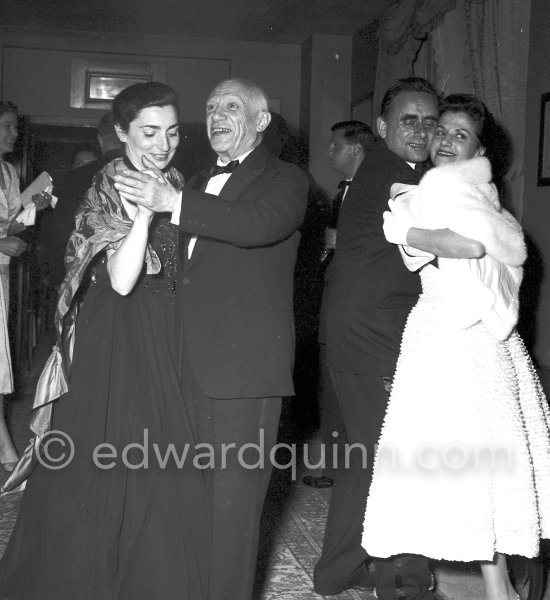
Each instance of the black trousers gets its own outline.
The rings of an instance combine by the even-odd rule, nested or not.
[[[367,563],[370,559],[361,545],[364,515],[371,480],[375,450],[381,431],[390,391],[391,377],[376,377],[347,373],[331,369],[330,373],[346,428],[348,448],[340,452],[340,457],[344,456],[344,464],[340,464],[336,476],[328,513],[322,553],[314,572],[314,588],[316,592],[325,595],[336,594],[357,585],[364,585],[369,582]],[[427,558],[405,555],[394,559],[375,562],[377,595],[382,600],[404,599],[409,600],[431,599],[435,597],[430,590],[432,579]]]
[[[199,455],[204,454],[201,464],[204,470],[210,507],[212,527],[210,550],[209,581],[209,600],[250,600],[252,597],[258,550],[260,521],[272,469],[269,453],[276,443],[281,407],[281,398],[213,399],[203,394],[188,362],[184,361],[181,376],[184,402],[194,402],[197,437]]]
[[[341,452],[347,440],[343,419],[329,369],[325,363],[326,345],[320,342],[319,351],[319,430],[321,441],[325,450],[325,463],[321,475],[335,479],[338,461],[342,460]]]

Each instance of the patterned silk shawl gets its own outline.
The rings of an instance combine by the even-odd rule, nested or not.
[[[118,193],[114,187],[114,175],[131,167],[130,163],[122,158],[117,158],[102,169],[96,176],[76,214],[76,228],[69,240],[65,256],[66,275],[61,285],[55,317],[56,343],[38,381],[30,424],[30,428],[34,435],[10,476],[0,491],[4,493],[11,491],[29,477],[37,462],[37,455],[44,437],[50,431],[52,416],[52,402],[67,392],[74,342],[75,325],[80,303],[75,297],[82,283],[87,267],[96,255],[105,249],[116,249],[127,235],[132,225],[132,220],[127,216]],[[160,261],[152,248],[148,246],[146,252],[147,273],[156,275],[160,270]],[[167,180],[177,189],[183,189],[184,177],[173,167],[169,167],[164,173]]]

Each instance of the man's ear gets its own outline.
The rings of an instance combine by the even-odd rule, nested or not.
[[[365,153],[365,148],[360,143],[357,143],[353,144],[353,155],[356,157],[361,155]]]
[[[268,126],[271,121],[271,114],[267,111],[263,111],[261,114],[259,121],[258,119],[257,130],[259,132],[263,132]]]
[[[119,125],[115,125],[115,131],[120,141],[124,143],[126,142],[127,136],[126,132],[123,131]]]
[[[382,139],[385,139],[386,135],[386,121],[382,118],[384,117],[378,116],[376,122],[377,126],[377,130],[379,134]]]

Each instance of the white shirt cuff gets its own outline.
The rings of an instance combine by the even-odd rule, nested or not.
[[[403,261],[408,270],[415,272],[435,259],[435,255],[409,246],[401,246],[400,244],[399,248]]]
[[[179,226],[181,210],[182,194],[182,192],[180,192],[179,197],[179,201],[176,206],[173,212],[172,211],[171,223],[175,225]]]

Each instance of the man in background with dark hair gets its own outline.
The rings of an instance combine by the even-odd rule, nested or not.
[[[336,242],[337,226],[341,206],[352,183],[354,177],[365,156],[366,151],[375,141],[374,134],[368,125],[360,121],[352,120],[335,123],[331,128],[331,136],[327,153],[332,169],[344,177],[338,186],[338,191],[330,204],[324,234],[324,247],[319,259],[323,268],[328,267],[333,255]],[[317,488],[332,487],[337,469],[334,459],[334,453],[346,440],[344,425],[328,369],[325,362],[326,344],[324,328],[319,331],[319,377],[320,381],[318,398],[319,410],[319,429],[320,439],[324,452],[324,463],[320,476],[306,475],[302,480],[304,484]]]
[[[327,259],[331,258],[335,247],[336,239],[336,226],[341,206],[354,177],[365,156],[366,149],[374,143],[374,134],[368,125],[360,121],[352,120],[337,123],[331,127],[332,134],[327,152],[332,170],[341,174],[344,178],[339,184],[339,191],[331,204],[329,217],[325,234],[325,262],[328,266]]]
[[[57,290],[65,275],[64,256],[67,242],[75,226],[75,214],[85,194],[92,184],[94,175],[105,165],[123,154],[123,145],[117,137],[114,127],[112,113],[108,112],[99,120],[97,135],[98,142],[101,152],[100,158],[73,170],[68,173],[58,192],[58,201],[55,209],[44,216],[40,229],[40,245],[43,249],[43,263],[47,263],[47,268],[49,272],[49,285]]]
[[[399,80],[388,89],[382,101],[377,127],[381,140],[368,149],[354,177],[339,216],[337,242],[333,259],[328,269],[320,320],[326,332],[326,360],[344,421],[349,444],[354,445],[349,454],[349,464],[339,470],[332,492],[322,554],[314,573],[315,592],[324,595],[336,594],[350,588],[372,588],[374,583],[367,564],[369,558],[361,545],[363,520],[371,480],[375,448],[381,431],[406,319],[421,290],[419,275],[405,268],[398,247],[387,242],[383,232],[383,212],[387,210],[391,184],[398,182],[416,185],[422,176],[415,166],[426,162],[438,119],[438,102],[435,90],[426,80],[417,77]],[[376,593],[381,600],[426,600],[434,598],[433,581],[427,559],[419,556],[401,555],[393,559],[375,561]],[[408,502],[404,489],[402,502]]]

